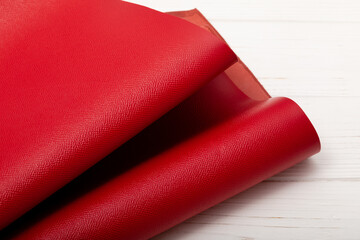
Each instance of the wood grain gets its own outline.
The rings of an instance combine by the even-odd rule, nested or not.
[[[309,116],[319,133],[322,143],[321,153],[196,216],[158,236],[154,239],[226,239],[360,239],[360,71],[360,1],[352,0],[305,0],[301,1],[287,0],[184,0],[180,1],[158,0],[134,0],[133,2],[163,11],[183,10],[197,8],[206,16],[258,78],[272,96],[287,96],[296,101]]]

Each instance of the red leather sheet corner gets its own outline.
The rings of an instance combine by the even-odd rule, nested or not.
[[[310,121],[296,103],[286,98],[271,98],[249,70],[233,53],[215,30],[197,10],[164,14],[138,5],[117,1],[54,1],[37,3],[5,2],[0,4],[1,19],[0,23],[0,104],[0,142],[0,226],[5,228],[2,234],[10,239],[147,239],[307,158],[321,150],[319,139]]]

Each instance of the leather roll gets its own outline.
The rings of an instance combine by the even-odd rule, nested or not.
[[[309,119],[297,104],[288,98],[270,96],[251,72],[232,51],[221,36],[198,10],[163,13],[138,5],[115,0],[106,1],[58,0],[26,3],[16,0],[0,4],[0,79],[0,111],[0,142],[0,224],[4,238],[10,239],[148,239],[224,200],[321,151],[319,138]]]
[[[30,214],[22,221],[30,223],[30,227],[24,229],[15,239],[147,239],[218,203],[291,166],[319,151],[319,145],[315,130],[301,109],[292,100],[285,98],[272,98],[261,101],[253,100],[244,95],[225,74],[221,74],[198,92],[171,111],[92,168],[34,211],[36,215]],[[133,162],[130,166],[122,163]]]

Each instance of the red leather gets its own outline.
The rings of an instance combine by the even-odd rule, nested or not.
[[[62,0],[37,3],[22,3],[15,1],[1,3],[0,46],[1,109],[0,128],[1,137],[0,188],[0,225],[4,227],[28,211],[30,211],[3,231],[7,237],[17,239],[147,239],[318,152],[320,148],[318,136],[307,117],[293,101],[285,98],[271,98],[244,65],[239,61],[228,68],[237,58],[212,28],[197,12],[163,14],[147,8],[119,1],[78,1]],[[210,33],[177,17],[182,17],[207,29]],[[80,174],[80,176],[44,201],[49,196]],[[200,90],[187,98],[202,86]]]
[[[226,44],[203,30],[183,20],[136,5],[116,0],[104,1],[94,0],[19,1],[1,1],[0,16],[0,92],[0,127],[1,139],[0,150],[1,154],[0,171],[0,228],[4,227],[111,152],[161,116],[235,61],[235,56]]]

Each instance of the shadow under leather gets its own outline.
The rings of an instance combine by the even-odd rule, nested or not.
[[[71,202],[93,190],[130,169],[135,167],[162,152],[196,135],[213,127],[220,123],[228,120],[237,115],[241,112],[258,103],[250,99],[241,92],[225,74],[221,74],[189,98],[123,145],[68,184],[4,229],[1,234],[6,238],[10,238],[23,231],[57,211]]]
[[[192,235],[193,232],[201,233],[201,230],[211,225],[215,225],[220,223],[224,216],[234,216],[234,212],[239,213],[239,209],[247,208],[246,202],[241,204],[231,204],[231,206],[227,208],[217,205],[210,208],[204,212],[185,221],[181,224],[177,225],[154,237],[150,239],[153,240],[173,239],[173,240],[186,238],[187,233]],[[294,168],[301,164],[304,171],[301,171],[301,175],[297,175],[297,178],[306,179],[307,176],[314,176],[313,170],[314,170],[312,159],[311,157],[288,169],[271,177],[277,180],[268,179],[232,197],[224,202],[234,202],[234,199],[249,199],[247,201],[254,205],[257,199],[262,199],[275,194],[285,188],[290,187],[293,183],[293,181],[285,179],[278,179],[282,175],[286,175],[287,172],[292,172]],[[280,182],[285,184],[272,184],[271,191],[264,191],[264,184],[270,184],[274,182]],[[215,208],[221,208],[221,214],[211,213]],[[206,221],[202,221],[202,216],[208,216],[211,215],[211,218],[206,217]],[[182,235],[178,235],[180,231]],[[240,236],[233,236],[237,238]]]

